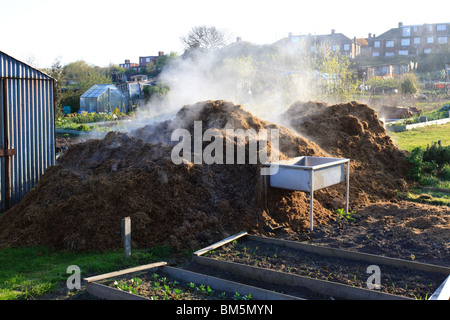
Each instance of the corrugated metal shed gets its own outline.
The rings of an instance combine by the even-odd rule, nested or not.
[[[46,169],[55,163],[55,137],[54,114],[54,79],[42,72],[0,51],[0,173],[1,179],[0,190],[1,210],[7,209],[18,202],[35,186]]]

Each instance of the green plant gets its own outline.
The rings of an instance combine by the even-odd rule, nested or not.
[[[447,163],[442,167],[441,172],[441,178],[445,181],[450,181],[450,163]]]
[[[337,209],[335,212],[341,220],[342,219],[343,219],[349,222],[354,222],[355,220],[354,216],[353,218],[352,216],[354,212],[353,211],[345,212],[345,210],[341,208],[342,209]]]
[[[402,79],[400,83],[400,86],[402,93],[410,94],[414,94],[417,93],[419,85],[418,82],[417,77],[413,74],[406,74]]]
[[[115,281],[114,283],[114,287],[120,290],[125,291],[126,291],[133,294],[137,294],[137,292],[142,283],[142,281],[140,278],[136,278],[136,277],[126,281],[119,281],[121,282]]]

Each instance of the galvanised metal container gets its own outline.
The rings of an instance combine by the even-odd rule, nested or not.
[[[274,174],[268,175],[270,187],[290,190],[301,191],[310,193],[310,230],[313,230],[313,192],[346,181],[347,188],[346,193],[346,213],[348,213],[349,191],[349,159],[322,157],[302,156],[288,160],[275,163],[266,164],[266,166],[278,166],[273,170]],[[347,170],[344,169],[347,163]]]

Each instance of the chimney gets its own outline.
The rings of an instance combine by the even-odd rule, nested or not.
[[[159,51],[158,54],[158,56],[163,56],[164,54],[164,52],[163,51]]]
[[[242,40],[242,38],[241,37],[237,37],[236,40],[236,42],[241,42]]]
[[[368,35],[369,40],[372,36],[372,34],[370,32]]]
[[[288,35],[289,38],[291,38],[293,34],[291,33],[293,32],[289,32]]]
[[[403,23],[401,22],[400,23],[399,21],[398,26],[400,29],[403,25]]]
[[[129,64],[130,62],[130,60],[125,60],[125,64]]]
[[[331,32],[332,35],[335,34],[335,29],[332,29]]]

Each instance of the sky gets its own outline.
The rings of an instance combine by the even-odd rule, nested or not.
[[[157,55],[159,51],[183,53],[183,48],[180,38],[188,33],[193,27],[203,25],[224,29],[231,35],[233,40],[237,37],[255,44],[269,44],[287,36],[291,32],[295,34],[329,34],[332,29],[351,38],[355,37],[360,38],[367,37],[368,33],[379,35],[397,26],[400,21],[405,25],[450,22],[449,15],[450,3],[446,0],[418,2],[414,1],[382,0],[375,1],[335,0],[308,1],[280,0],[273,1],[261,0],[169,0],[165,1],[145,0],[76,0],[0,0],[0,50],[19,60],[29,63],[38,68],[48,67],[58,59],[64,64],[81,60],[100,67],[123,63],[126,58],[138,64],[140,56]]]

